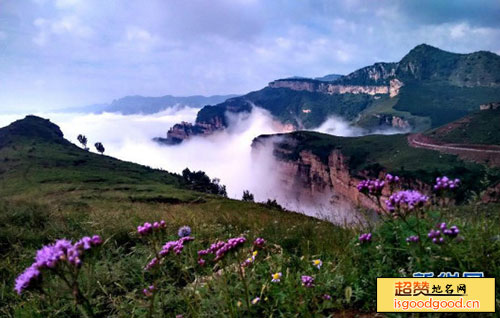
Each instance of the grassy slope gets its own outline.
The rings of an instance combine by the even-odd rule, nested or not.
[[[14,277],[30,264],[36,249],[60,237],[74,239],[97,232],[110,240],[111,251],[105,255],[117,267],[110,277],[102,276],[103,284],[123,284],[128,287],[137,288],[137,277],[129,277],[124,279],[124,275],[137,274],[144,265],[137,259],[145,255],[132,256],[130,260],[120,258],[121,244],[135,244],[134,229],[138,224],[163,218],[168,222],[169,231],[174,234],[179,226],[189,224],[206,245],[217,238],[225,239],[245,232],[255,236],[263,236],[271,242],[279,243],[289,253],[325,254],[331,257],[345,253],[345,244],[349,237],[342,234],[350,231],[301,215],[273,209],[260,204],[238,201],[182,189],[179,178],[175,175],[88,152],[50,134],[49,138],[17,135],[2,140],[0,147],[0,257],[0,316],[36,315],[40,308],[34,308],[12,293]],[[127,302],[123,298],[123,290],[116,286],[111,288],[110,293],[116,293],[114,300],[125,307]],[[0,129],[0,138],[5,136]],[[331,245],[332,240],[339,243]]]
[[[460,143],[477,144],[500,145],[500,109],[490,110],[478,111],[458,121],[430,131],[426,134],[437,140],[446,143]]]
[[[62,237],[73,239],[96,233],[102,235],[106,241],[95,261],[95,271],[86,273],[81,280],[82,289],[89,297],[96,311],[106,316],[121,317],[144,317],[147,304],[140,290],[152,280],[142,269],[150,256],[147,246],[135,235],[135,227],[146,221],[167,220],[167,239],[174,239],[177,227],[187,224],[191,226],[196,240],[181,258],[187,269],[198,275],[211,275],[212,267],[196,268],[196,251],[216,240],[244,234],[251,238],[261,236],[267,238],[269,248],[261,252],[257,265],[246,272],[252,280],[249,287],[252,297],[260,293],[271,272],[282,271],[284,275],[283,284],[269,286],[260,305],[252,307],[250,316],[288,316],[315,308],[315,303],[303,302],[301,297],[320,297],[323,292],[329,292],[334,300],[319,311],[326,315],[330,310],[349,309],[375,311],[375,278],[405,275],[417,270],[434,271],[485,271],[489,277],[500,275],[498,242],[485,246],[485,241],[498,234],[498,207],[493,206],[468,208],[434,214],[428,221],[429,227],[443,218],[458,225],[467,238],[463,244],[444,247],[432,246],[427,254],[434,255],[419,265],[409,260],[415,251],[405,248],[404,238],[411,232],[401,232],[402,242],[386,241],[384,237],[392,237],[393,229],[382,229],[374,235],[375,244],[364,247],[356,246],[357,231],[344,229],[300,215],[268,208],[262,205],[244,202],[183,190],[174,175],[86,152],[58,138],[44,139],[42,130],[37,136],[10,136],[7,141],[0,131],[0,188],[0,317],[80,317],[71,302],[63,299],[65,291],[56,280],[46,284],[56,298],[49,299],[29,293],[20,298],[12,292],[14,277],[31,263],[35,251],[43,245]],[[191,298],[190,292],[167,279],[160,284],[158,314],[183,314],[189,310],[202,317],[231,316],[223,296],[227,291],[230,300],[244,302],[244,290],[236,274],[227,275],[229,285],[216,278],[210,285],[198,287],[199,297]],[[304,274],[316,276],[316,288],[309,292],[295,283]],[[319,272],[309,264],[313,258],[321,258],[325,264]],[[344,297],[346,287],[353,288],[353,297],[349,301]],[[157,198],[177,198],[176,203],[167,203]],[[178,270],[174,262],[167,269]],[[245,307],[234,310],[242,313]]]

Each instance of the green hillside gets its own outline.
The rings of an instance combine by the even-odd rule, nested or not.
[[[416,233],[399,220],[349,229],[277,208],[275,204],[257,204],[189,190],[181,176],[87,152],[64,140],[60,129],[48,121],[35,117],[28,117],[0,130],[0,317],[159,317],[276,317],[371,316],[376,311],[376,277],[405,277],[416,271],[484,271],[487,277],[500,277],[500,241],[491,239],[500,235],[499,206],[492,204],[445,208],[429,207],[418,224],[425,230],[442,221],[457,225],[465,239],[449,240],[443,247],[424,240],[424,253],[406,242],[405,238]],[[81,267],[72,267],[67,258],[58,258],[59,265],[51,269],[43,269],[39,281],[19,295],[13,291],[15,278],[32,264],[36,251],[44,245],[61,238],[75,240],[95,234],[102,236],[102,245],[84,252]],[[151,272],[144,269],[165,242],[178,239],[177,230],[184,225],[191,226],[193,238],[178,255],[171,253],[163,258],[160,266]],[[200,265],[197,251],[208,248],[214,242],[240,236],[247,237],[247,242],[230,252],[218,262],[207,256],[206,265]],[[162,220],[166,221],[165,228],[147,236],[137,234],[137,225]],[[372,241],[360,245],[358,235],[369,231],[373,233]],[[156,289],[153,297],[144,294],[142,290],[153,284]],[[256,237],[264,237],[265,243],[260,247],[251,247]],[[322,135],[310,135],[318,147],[324,143]],[[305,286],[302,282],[304,275],[313,277],[314,284]],[[271,282],[272,273],[283,273],[279,282]],[[239,265],[252,255],[254,259],[244,267]],[[318,259],[322,261],[319,269],[313,262]],[[409,217],[408,224],[414,224],[415,220]],[[381,150],[374,157],[382,157]]]
[[[477,111],[461,119],[439,128],[432,130],[426,133],[437,141],[445,143],[473,144],[494,145],[500,145],[500,109],[492,109],[488,110]]]

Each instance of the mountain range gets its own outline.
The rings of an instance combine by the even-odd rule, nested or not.
[[[375,131],[383,127],[401,128],[422,131],[448,123],[462,117],[475,110],[482,104],[500,100],[500,56],[490,52],[482,51],[466,54],[448,52],[422,43],[415,47],[398,62],[388,63],[377,63],[357,70],[347,75],[313,79],[296,77],[276,80],[263,89],[229,99],[213,106],[205,106],[199,111],[195,123],[185,123],[177,124],[168,131],[167,138],[157,138],[158,141],[169,144],[175,144],[194,135],[204,135],[228,127],[226,113],[250,112],[255,106],[268,110],[276,120],[295,129],[309,129],[317,127],[332,115],[340,116],[350,121],[354,125]]]
[[[147,97],[138,95],[128,96],[114,100],[109,104],[96,104],[80,107],[75,107],[63,109],[60,111],[67,112],[101,113],[105,112],[120,113],[124,115],[139,114],[153,114],[175,106],[183,106],[196,108],[200,108],[206,105],[210,105],[220,103],[230,98],[236,97],[237,95],[232,94],[228,95],[219,95],[207,96],[197,95],[182,97],[167,95],[159,97]]]

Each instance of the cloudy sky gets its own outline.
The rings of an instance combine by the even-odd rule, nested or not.
[[[444,49],[463,53],[480,50],[489,50],[500,54],[500,1],[464,0],[443,1],[429,0],[408,1],[332,0],[209,0],[0,0],[0,112],[38,111],[104,102],[127,95],[138,94],[151,96],[174,95],[243,93],[261,88],[273,79],[294,75],[319,76],[331,73],[345,74],[376,61],[397,61],[414,46],[424,42]]]

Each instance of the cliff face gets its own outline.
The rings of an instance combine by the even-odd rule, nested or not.
[[[353,94],[366,94],[370,95],[383,94],[389,94],[389,86],[371,86],[349,85],[340,85],[328,83],[320,83],[308,81],[304,81],[292,80],[294,81],[286,80],[277,80],[269,83],[269,87],[274,88],[288,88],[293,90],[314,92],[328,94],[344,94],[348,93]]]
[[[219,117],[214,117],[208,122],[198,122],[193,124],[186,122],[181,122],[180,124],[176,124],[168,130],[166,138],[158,137],[153,139],[156,141],[163,144],[170,145],[180,144],[181,142],[190,138],[194,136],[200,135],[202,136],[211,134],[218,130],[221,130],[225,128],[224,120]]]
[[[309,151],[301,151],[298,158],[294,160],[285,159],[290,155],[290,147],[294,147],[294,140],[285,140],[273,138],[259,138],[255,139],[252,145],[252,152],[258,152],[265,147],[273,147],[273,154],[276,160],[275,167],[275,172],[282,190],[293,195],[296,200],[300,200],[303,204],[312,203],[325,202],[329,206],[320,212],[320,217],[324,217],[335,223],[342,224],[354,224],[366,221],[366,217],[372,215],[378,209],[377,204],[358,192],[357,186],[361,179],[353,176],[349,173],[348,160],[339,150],[333,150],[328,157],[328,164],[324,163],[320,158]],[[360,212],[359,207],[372,211],[366,215]],[[388,197],[389,193],[384,193],[384,199]]]

